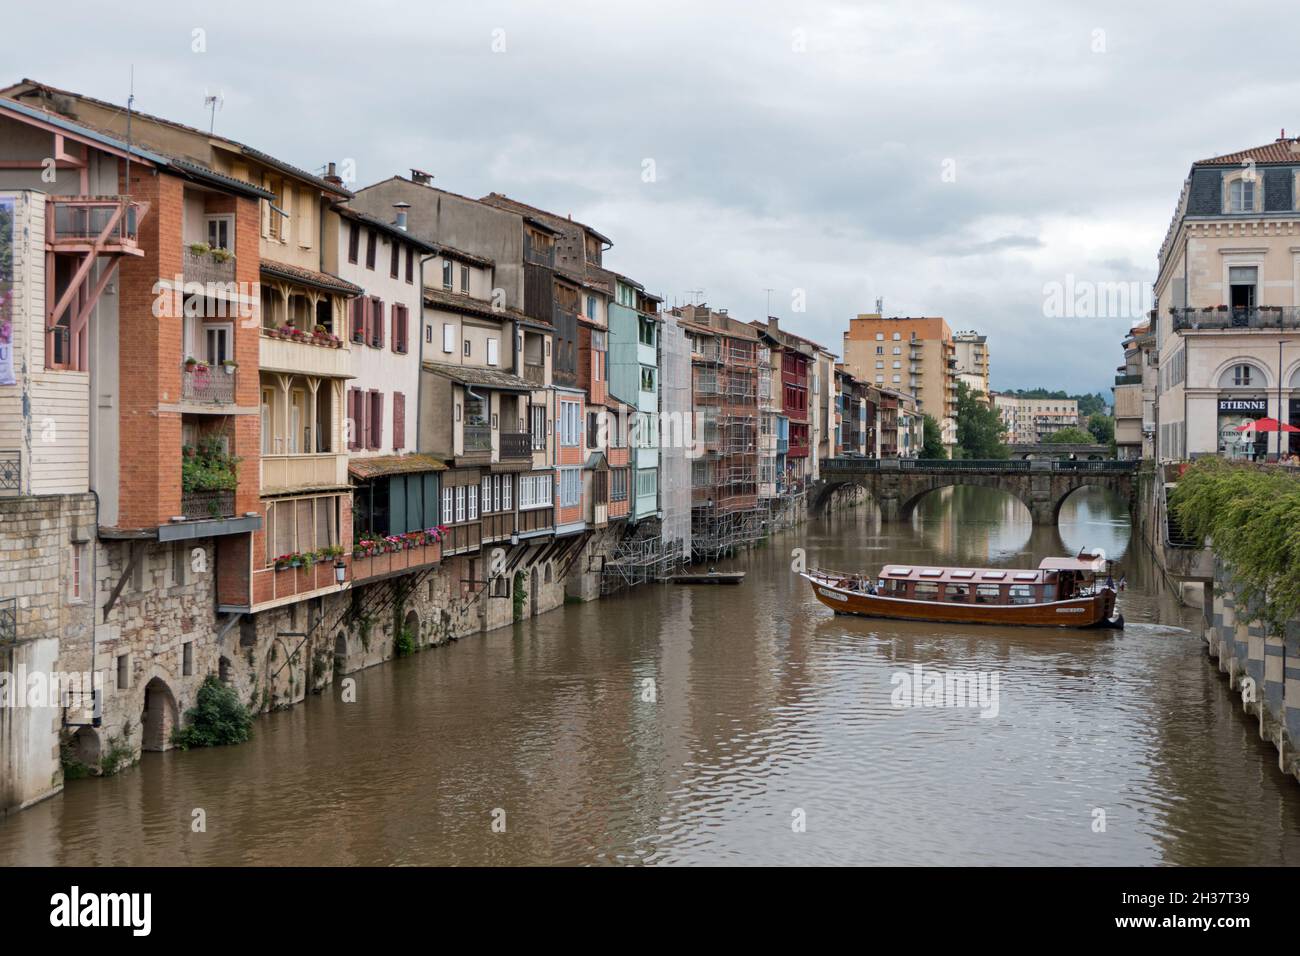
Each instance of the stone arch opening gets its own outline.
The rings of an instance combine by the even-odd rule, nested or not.
[[[230,683],[231,679],[231,661],[223,655],[219,658],[218,667],[218,677],[221,683],[226,684]]]
[[[1077,492],[1086,489],[1102,492],[1128,509],[1129,503],[1121,491],[1109,482],[1095,481],[1084,481],[1070,487],[1053,503],[1053,524],[1059,525],[1061,514],[1066,504]]]
[[[140,719],[142,730],[142,749],[146,751],[161,751],[169,749],[171,745],[171,736],[178,724],[177,705],[172,691],[160,677],[155,677],[146,684],[144,695],[144,705]]]
[[[819,516],[827,515],[831,510],[833,502],[836,496],[845,491],[859,489],[865,493],[867,500],[873,504],[878,504],[874,491],[868,483],[852,479],[824,483],[817,493],[813,505],[813,513]]]
[[[552,568],[550,563],[547,563],[545,567],[544,576],[544,580],[547,585],[552,584]]]
[[[409,609],[402,623],[403,631],[409,633],[413,644],[417,646],[420,644],[420,622],[418,614],[414,609]]]
[[[93,728],[87,726],[79,727],[70,739],[71,750],[73,758],[96,773],[100,765],[101,751],[101,745],[99,737]]]
[[[530,575],[529,586],[530,616],[537,616],[539,608],[538,583],[538,572],[536,567],[532,567]]]
[[[1020,503],[1032,521],[1035,515],[1033,504],[1008,483],[995,476],[968,476],[935,481],[903,498],[899,505],[899,520],[910,521],[918,504],[933,492],[946,488],[973,487],[992,489],[1000,492],[1005,496]]]
[[[345,631],[339,631],[336,636],[334,647],[334,670],[341,673],[345,667],[348,654],[347,637]]]

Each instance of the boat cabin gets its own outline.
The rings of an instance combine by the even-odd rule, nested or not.
[[[1074,599],[1092,594],[1097,574],[1106,570],[1102,558],[1047,558],[1034,570],[918,567],[888,564],[881,571],[873,585],[861,579],[848,582],[851,589],[871,591],[880,596],[922,601],[1001,605],[1035,604]]]

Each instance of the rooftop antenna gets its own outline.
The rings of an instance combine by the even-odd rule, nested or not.
[[[765,318],[771,318],[771,295],[774,289],[766,287],[764,291],[767,293],[767,298]]]
[[[131,192],[131,124],[134,96],[134,67],[132,63],[129,73],[129,90],[127,102],[126,135],[126,142],[127,146],[125,168],[125,195],[129,196]]]
[[[876,297],[876,310],[877,314],[883,316],[884,312],[883,307],[883,297]]]
[[[698,305],[697,297],[702,296],[705,290],[701,289],[694,289],[690,290],[685,290],[687,294],[692,297],[691,305]]]
[[[224,95],[220,89],[214,94],[209,95],[205,87],[204,102],[204,107],[210,111],[210,125],[209,134],[213,134],[215,123],[215,112],[220,109],[224,102]]]

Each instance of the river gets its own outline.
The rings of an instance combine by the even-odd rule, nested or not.
[[[1300,864],[1300,787],[1278,771],[1276,754],[1242,713],[1194,633],[1196,614],[1178,606],[1132,533],[1124,505],[1099,491],[1083,490],[1066,501],[1058,529],[1034,528],[1022,504],[996,490],[956,487],[929,495],[908,523],[883,525],[866,505],[783,533],[732,565],[749,573],[735,589],[656,586],[555,612],[356,674],[357,702],[343,703],[336,691],[256,721],[254,741],[238,747],[153,755],[112,779],[72,781],[62,794],[0,822],[0,865],[857,863],[870,864]],[[1103,547],[1128,573],[1120,604],[1129,626],[1121,633],[903,624],[835,616],[790,571],[793,549],[804,548],[811,564],[874,570],[887,561],[1034,567],[1046,555],[1073,553],[1083,546]],[[895,687],[915,666],[997,680],[996,707],[894,707]],[[198,809],[207,831],[193,832]]]

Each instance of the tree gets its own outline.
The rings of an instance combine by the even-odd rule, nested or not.
[[[925,414],[923,420],[923,445],[918,457],[925,459],[946,459],[948,455],[942,441],[942,432],[938,421],[931,415]]]
[[[1087,422],[1087,429],[1094,437],[1097,443],[1109,445],[1114,442],[1115,432],[1115,422],[1113,417],[1097,414],[1093,414]]]
[[[1090,433],[1074,427],[1067,427],[1056,432],[1048,437],[1047,442],[1059,444],[1094,444],[1094,436]]]
[[[982,392],[972,391],[965,382],[959,380],[957,384],[957,444],[962,450],[962,457],[977,459],[1004,459],[1010,457],[1005,442],[1005,426],[998,412],[988,405]]]

